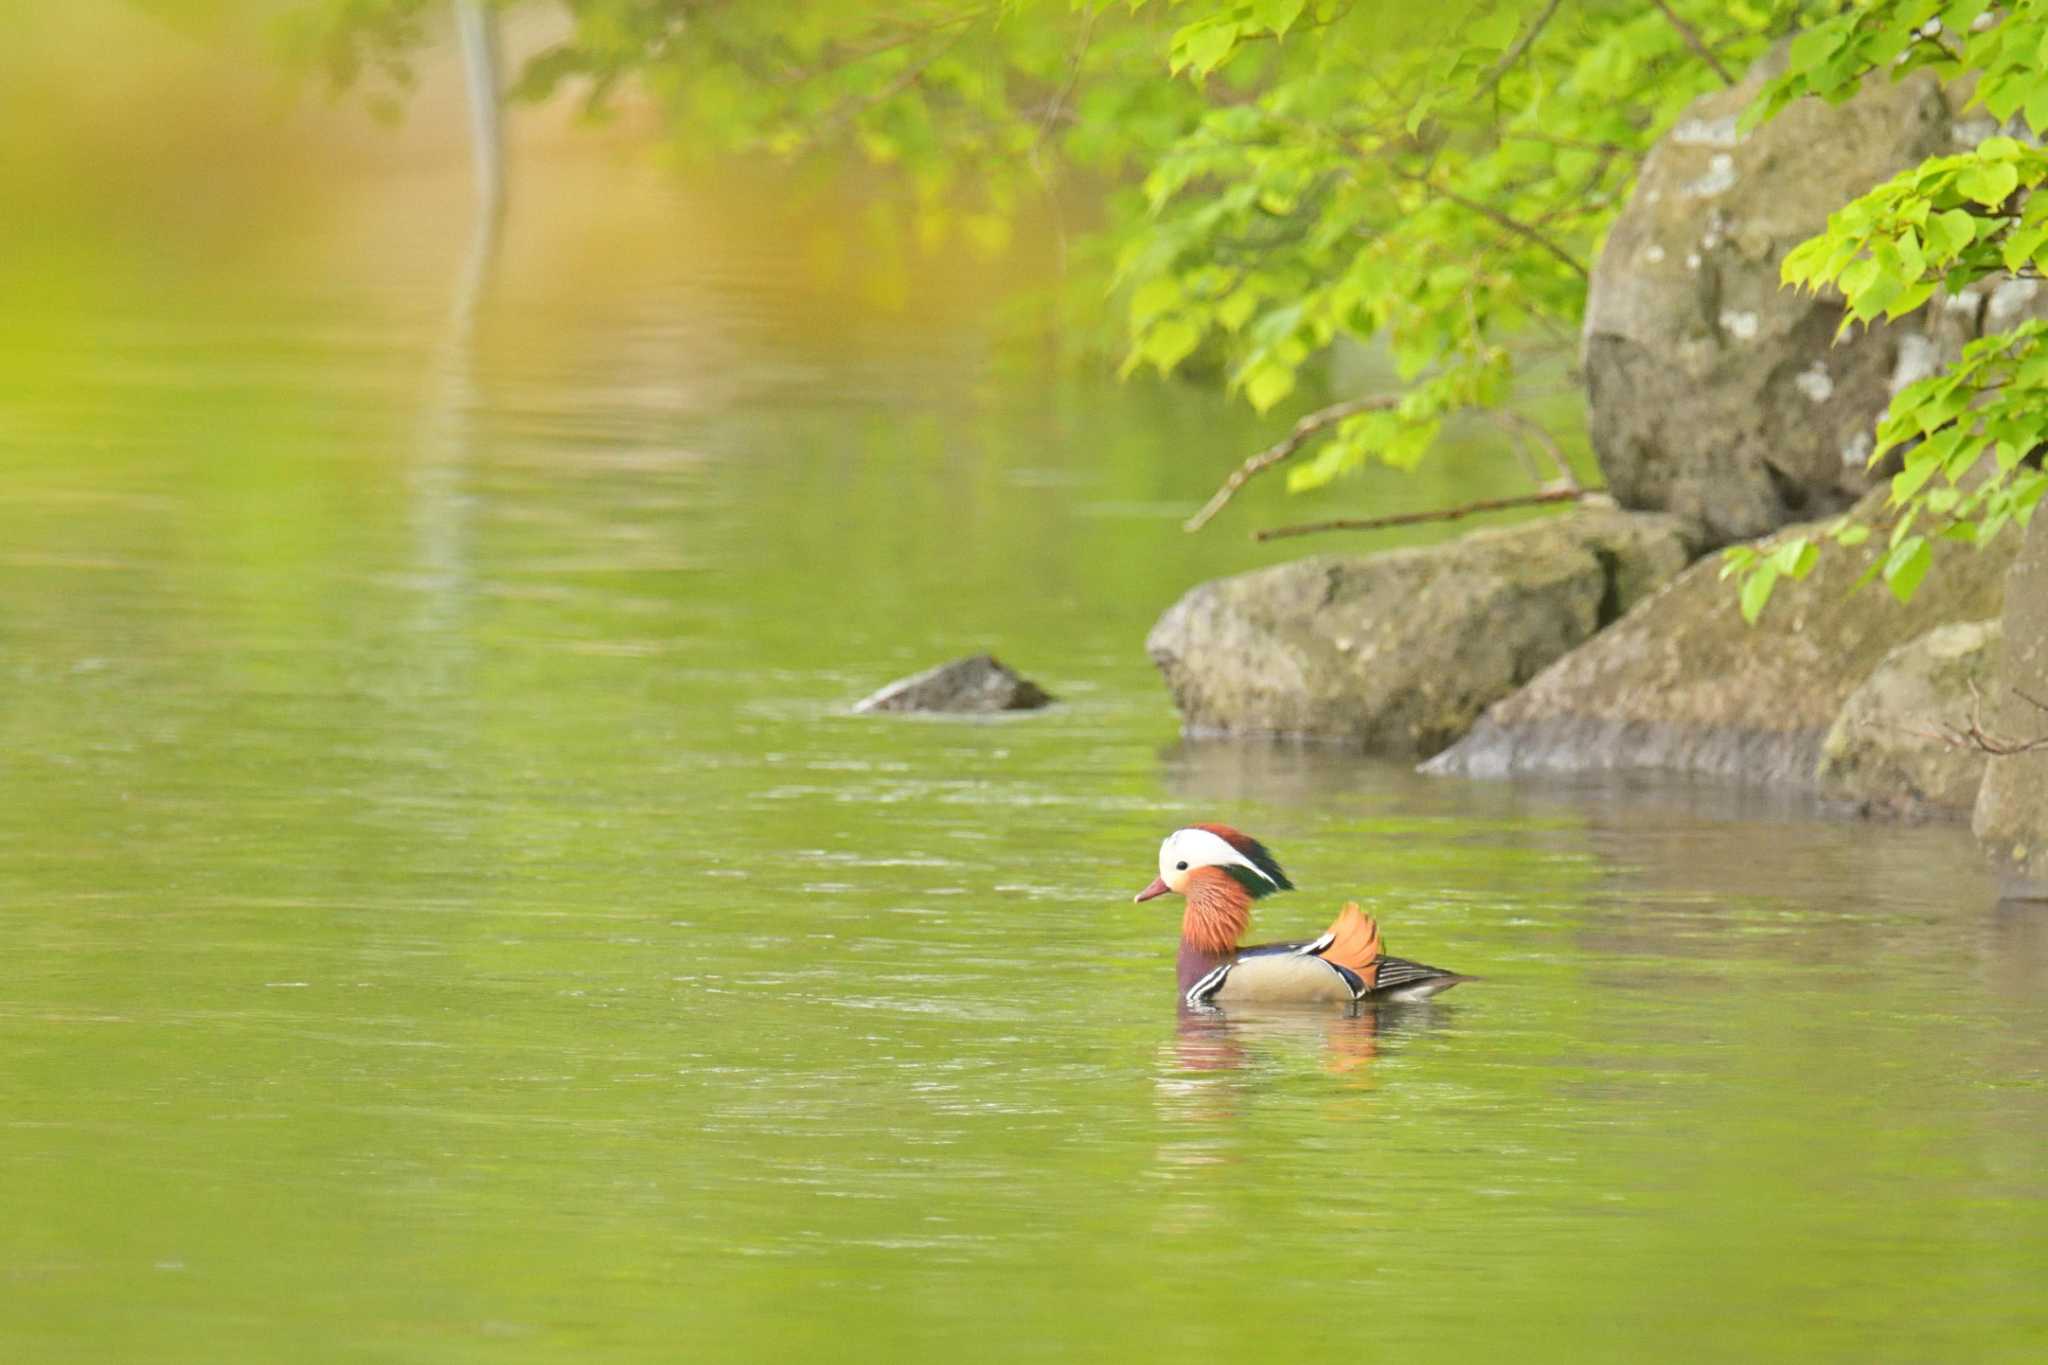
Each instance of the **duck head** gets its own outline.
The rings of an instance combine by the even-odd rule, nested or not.
[[[1274,857],[1260,842],[1226,825],[1203,824],[1180,828],[1165,838],[1159,850],[1159,877],[1133,897],[1139,903],[1171,892],[1186,896],[1203,884],[1215,884],[1219,876],[1237,885],[1252,899],[1294,887]]]
[[[1252,901],[1294,887],[1272,854],[1258,841],[1230,827],[1218,824],[1200,824],[1176,830],[1161,843],[1158,877],[1133,897],[1140,903],[1172,892],[1187,898],[1182,938],[1205,951],[1226,952],[1233,948],[1248,925]]]

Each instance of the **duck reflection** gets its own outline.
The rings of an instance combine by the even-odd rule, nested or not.
[[[1170,1126],[1155,1155],[1155,1173],[1167,1179],[1243,1160],[1245,1135],[1241,1121],[1281,1081],[1310,1071],[1322,1073],[1328,1096],[1355,1096],[1373,1087],[1373,1066],[1393,1048],[1435,1027],[1448,1010],[1436,1005],[1362,1002],[1343,1007],[1179,1008],[1172,1037],[1163,1044],[1155,1083],[1161,1114]],[[1214,1210],[1206,1200],[1177,1202],[1174,1232],[1194,1232]]]
[[[1281,1054],[1319,1054],[1321,1068],[1334,1075],[1364,1073],[1379,1051],[1381,1009],[1362,1003],[1340,1008],[1272,1007],[1260,1010],[1201,1009],[1180,1005],[1172,1051],[1174,1064],[1183,1072],[1234,1071],[1264,1059],[1283,1061]]]
[[[1373,1064],[1389,1050],[1442,1024],[1448,1008],[1425,1003],[1359,1003],[1338,1007],[1293,1006],[1223,1009],[1180,1006],[1172,1038],[1162,1048],[1158,1082],[1161,1096],[1182,1109],[1185,1118],[1213,1118],[1232,1114],[1260,1078],[1314,1069],[1352,1088],[1370,1088]]]

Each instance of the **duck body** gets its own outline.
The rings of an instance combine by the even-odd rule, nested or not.
[[[1254,899],[1293,886],[1265,846],[1224,825],[1200,825],[1177,831],[1161,845],[1160,877],[1135,898],[1142,901],[1176,890],[1187,899],[1177,962],[1178,985],[1186,1005],[1197,1008],[1276,1004],[1420,1000],[1467,980],[1459,974],[1384,953],[1376,921],[1351,902],[1326,931],[1315,939],[1240,946]]]
[[[1290,1003],[1348,1003],[1362,1001],[1405,1001],[1425,999],[1467,979],[1460,974],[1379,952],[1377,923],[1354,904],[1347,904],[1336,923],[1318,939],[1246,946],[1224,956],[1205,951],[1183,940],[1177,960],[1179,987],[1187,1004],[1195,1006]],[[1370,941],[1370,953],[1356,951],[1361,941]]]

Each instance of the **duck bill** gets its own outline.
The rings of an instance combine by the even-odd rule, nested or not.
[[[1143,902],[1168,893],[1170,889],[1162,878],[1155,878],[1148,886],[1136,894],[1133,898],[1133,902]]]

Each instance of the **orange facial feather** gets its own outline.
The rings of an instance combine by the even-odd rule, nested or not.
[[[1183,941],[1200,951],[1215,954],[1228,954],[1234,951],[1249,925],[1252,894],[1233,877],[1216,867],[1196,868],[1189,876],[1182,930]]]

